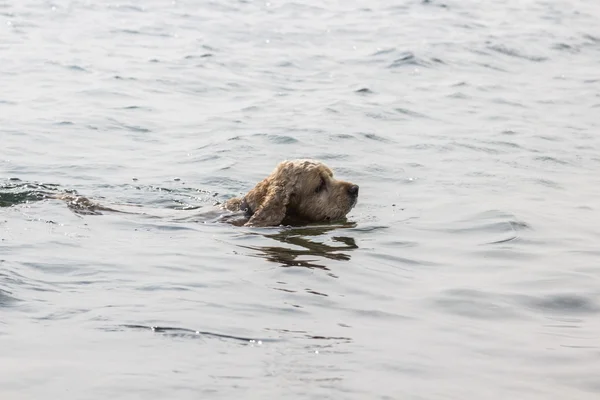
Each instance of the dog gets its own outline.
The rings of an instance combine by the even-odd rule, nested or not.
[[[332,170],[324,164],[313,160],[303,159],[285,161],[281,162],[272,172],[269,176],[260,182],[243,197],[229,199],[223,204],[223,208],[235,212],[244,212],[248,220],[243,226],[258,227],[276,226],[289,221],[296,223],[309,223],[333,221],[344,218],[357,203],[359,186],[352,183],[335,179]]]
[[[335,179],[332,170],[324,164],[313,160],[304,159],[280,162],[269,176],[261,181],[243,197],[232,198],[220,205],[220,210],[226,210],[233,213],[232,218],[223,217],[219,220],[239,226],[260,227],[277,226],[281,224],[290,224],[294,225],[310,223],[334,221],[344,218],[357,203],[359,186],[352,183]],[[107,207],[94,202],[85,197],[71,194],[51,194],[46,197],[65,201],[70,209],[78,214],[97,215],[104,211],[131,214],[141,214],[137,212],[130,212]]]

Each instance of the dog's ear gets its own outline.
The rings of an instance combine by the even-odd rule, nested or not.
[[[272,185],[266,190],[266,195],[262,197],[262,201],[250,219],[245,225],[258,227],[273,226],[279,225],[285,217],[290,195],[284,186],[276,185]]]

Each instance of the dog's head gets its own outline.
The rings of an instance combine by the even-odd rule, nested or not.
[[[333,172],[325,164],[310,160],[295,160],[281,162],[272,173],[247,193],[243,200],[244,205],[252,216],[246,225],[251,226],[271,226],[278,225],[287,217],[308,222],[314,222],[331,221],[343,218],[355,205],[358,197],[359,187],[352,183],[338,180],[333,177]]]

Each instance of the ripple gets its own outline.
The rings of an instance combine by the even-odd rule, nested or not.
[[[558,165],[569,165],[570,163],[566,161],[559,159],[555,157],[547,156],[539,156],[534,158],[535,161],[539,161],[544,163],[548,163]]]
[[[499,72],[505,72],[505,73],[509,72],[507,69],[485,62],[481,63],[475,63],[487,69],[493,70]]]
[[[68,65],[67,68],[73,71],[82,72],[87,72],[89,71],[85,68],[77,65]]]
[[[378,135],[374,133],[365,133],[361,132],[357,134],[367,139],[380,142],[387,143],[393,143],[392,141],[382,136]]]
[[[495,210],[489,210],[464,218],[456,219],[442,223],[442,221],[438,221],[437,225],[433,227],[422,225],[418,229],[440,231],[453,234],[462,234],[469,238],[472,237],[476,238],[481,245],[494,245],[508,242],[519,239],[521,232],[532,229],[529,224],[516,218],[514,215]],[[491,236],[492,238],[485,240],[484,236]],[[498,238],[499,233],[501,237]]]
[[[443,3],[436,0],[421,0],[421,4],[425,5],[438,7],[443,8],[445,9],[449,7],[446,3]]]
[[[41,271],[54,273],[61,274],[72,274],[70,273],[81,271],[81,267],[74,265],[69,266],[62,263],[45,263],[39,262],[35,263],[25,262],[23,265],[33,269],[36,269]]]
[[[153,132],[149,129],[138,125],[132,125],[124,123],[114,119],[110,119],[108,120],[112,122],[113,126],[127,130],[132,132],[141,133],[148,133]]]
[[[278,135],[270,135],[269,134],[268,139],[271,143],[280,144],[289,144],[298,143],[298,140],[290,136]]]
[[[492,145],[494,145],[502,147],[507,147],[511,149],[514,149],[525,150],[522,146],[517,143],[513,142],[501,141],[489,141],[488,143]],[[502,134],[506,134],[510,135],[510,133],[506,133],[502,132]]]
[[[501,54],[506,55],[513,57],[535,62],[542,62],[548,60],[548,58],[541,56],[536,56],[525,54],[515,49],[510,48],[504,45],[489,45],[487,48]]]
[[[539,178],[532,178],[531,181],[539,185],[550,188],[557,189],[563,189],[564,191],[564,187],[555,181],[549,179]]]
[[[524,304],[543,312],[567,314],[581,314],[596,313],[600,312],[600,307],[597,301],[593,300],[591,296],[587,296],[579,294],[561,294],[550,294],[538,297],[528,296],[522,296],[520,301]]]
[[[284,334],[288,335],[289,334],[296,336],[300,335],[300,337],[319,340],[336,340],[351,341],[351,339],[346,337],[325,336],[321,335],[310,334],[309,332],[302,330],[294,330],[278,328],[265,328],[265,330]],[[342,324],[339,326],[348,327]]]
[[[493,103],[507,105],[513,106],[521,108],[527,108],[524,104],[506,99],[504,98],[496,98],[492,100]]]
[[[144,7],[130,4],[118,4],[112,5],[114,4],[109,4],[107,8],[116,10],[120,11],[131,12],[144,12],[146,11]]]
[[[489,154],[498,154],[502,152],[497,149],[489,147],[485,147],[480,145],[478,146],[470,144],[464,143],[454,143],[454,146],[460,147],[479,152],[483,152]]]
[[[11,292],[6,291],[2,289],[0,289],[0,307],[6,307],[14,305],[19,300],[15,297],[13,297]],[[0,273],[0,277],[2,276]]]
[[[383,49],[379,50],[372,54],[372,56],[376,56],[390,54],[394,53],[397,50],[394,48],[390,48],[386,49]]]
[[[104,328],[108,331],[113,331],[122,330],[122,328],[138,330],[148,330],[155,333],[160,333],[166,336],[181,338],[193,339],[211,337],[209,338],[239,341],[250,343],[267,342],[277,342],[277,339],[263,338],[261,339],[244,337],[213,332],[197,330],[186,328],[162,326],[151,326],[132,324],[124,324],[111,329],[112,328]]]
[[[298,67],[294,62],[288,61],[282,61],[280,62],[276,63],[277,67],[284,68],[298,68]]]
[[[393,265],[394,267],[407,266],[415,267],[418,266],[426,266],[430,267],[439,266],[439,263],[422,259],[412,258],[392,255],[390,254],[381,254],[373,253],[372,257],[379,260],[384,261],[385,264],[389,265]],[[402,243],[398,245],[399,248],[415,246],[408,242],[406,243]]]
[[[350,134],[332,134],[330,138],[338,140],[336,139],[350,140],[355,139],[355,136]]]
[[[431,65],[431,62],[429,62],[424,59],[418,58],[414,53],[410,52],[405,52],[398,58],[393,61],[389,66],[389,68],[397,68],[405,66],[416,66],[427,67]]]
[[[506,298],[494,294],[472,289],[452,289],[444,292],[433,301],[434,306],[450,313],[472,318],[483,319],[511,319],[520,318],[523,313],[512,304],[506,301]]]
[[[116,75],[112,77],[117,80],[125,80],[136,81],[137,79],[138,78],[132,77],[124,77],[120,75]]]
[[[405,115],[406,115],[413,117],[424,118],[431,119],[427,115],[414,111],[404,108],[395,108],[394,110],[399,113]]]
[[[169,38],[173,36],[173,35],[169,33],[159,32],[153,32],[143,31],[132,29],[115,29],[117,30],[112,30],[111,33],[116,35],[121,34],[123,34],[135,36],[146,36],[164,38]]]
[[[555,43],[552,47],[553,49],[566,52],[573,54],[579,53],[580,52],[580,48],[564,43]]]
[[[0,279],[14,292],[23,293],[24,290],[32,290],[38,292],[51,292],[55,293],[59,291],[50,287],[52,285],[44,281],[33,279],[7,268],[0,272]],[[15,299],[15,302],[19,300],[18,298],[8,291],[4,291],[4,294]]]
[[[368,88],[363,88],[356,90],[355,93],[366,95],[369,94],[374,94],[374,92]]]
[[[472,97],[462,92],[455,92],[446,96],[449,98],[456,99],[471,99]]]
[[[506,318],[512,318],[522,316],[532,310],[538,311],[547,314],[560,315],[564,317],[585,314],[596,314],[600,312],[600,308],[597,302],[592,297],[579,294],[550,294],[542,296],[534,296],[518,294],[501,294],[472,289],[452,289],[446,291],[433,302],[438,306],[445,310],[464,316],[487,319]]]
[[[134,105],[130,106],[121,107],[118,109],[127,110],[140,110],[149,111],[153,111],[153,108],[144,106],[139,106]]]
[[[395,320],[399,322],[405,322],[413,320],[415,318],[405,315],[394,313],[391,309],[390,311],[384,310],[370,309],[364,308],[366,309],[348,309],[347,311],[362,318],[367,319],[372,319],[377,321],[386,320]]]

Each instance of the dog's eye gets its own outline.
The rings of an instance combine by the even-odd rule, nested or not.
[[[325,178],[324,180],[322,177],[319,186],[315,189],[315,193],[319,193],[320,192],[325,188],[326,184]]]

